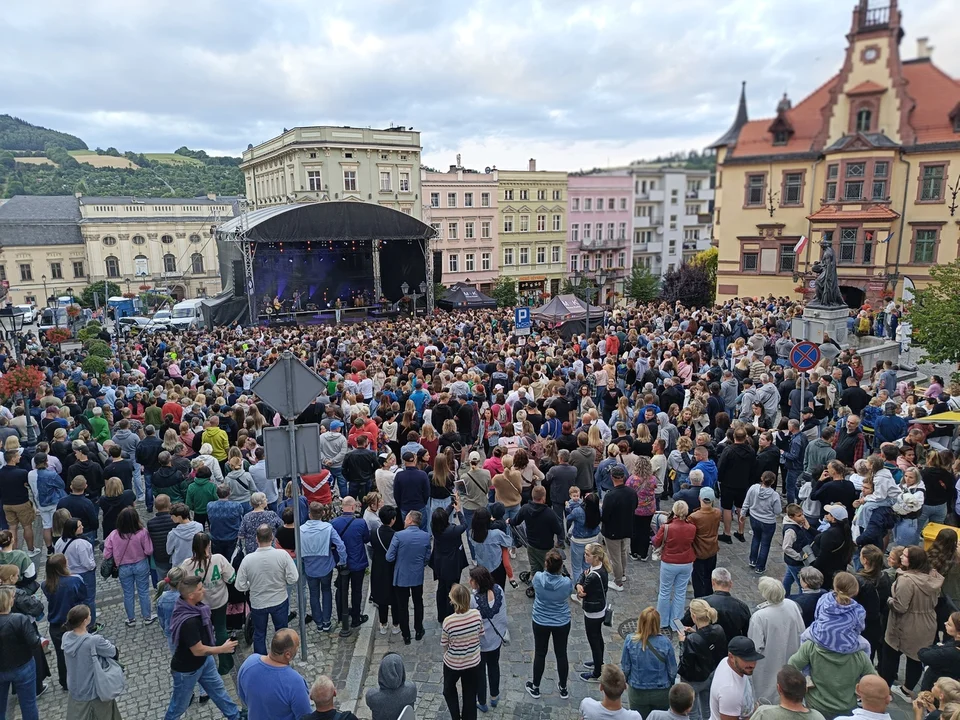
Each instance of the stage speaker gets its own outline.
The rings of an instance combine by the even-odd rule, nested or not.
[[[443,253],[439,251],[433,251],[433,280],[435,284],[442,282],[443,262]]]
[[[233,290],[236,297],[242,297],[246,295],[245,280],[242,260],[233,261]]]

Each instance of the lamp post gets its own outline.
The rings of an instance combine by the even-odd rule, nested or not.
[[[20,362],[19,341],[22,331],[25,317],[24,313],[17,313],[11,302],[0,310],[0,328],[3,332],[4,338],[10,340],[14,359],[18,366]],[[26,448],[35,448],[37,441],[30,409],[30,399],[28,395],[24,395],[24,406],[27,423],[27,436],[25,442]]]
[[[417,308],[416,307],[417,299],[426,295],[427,288],[426,281],[419,283],[419,294],[415,287],[413,293],[409,293],[410,289],[409,284],[405,282],[401,284],[401,289],[404,295],[410,294],[412,298],[413,314],[415,317]]]
[[[47,278],[45,274],[41,276],[41,278],[44,289],[44,297],[48,307],[49,305],[49,296],[47,292]]]
[[[598,293],[598,299],[603,286],[606,282],[608,278],[608,274],[605,269],[599,268],[595,277],[596,286],[588,286],[584,285],[584,293],[586,297],[586,320],[585,335],[589,338],[590,324],[590,315],[591,299],[595,291]],[[574,288],[578,288],[587,280],[591,279],[587,274],[577,269],[571,277],[570,281]]]

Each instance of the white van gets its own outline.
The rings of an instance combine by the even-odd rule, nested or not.
[[[202,299],[191,299],[180,302],[174,305],[171,318],[165,322],[175,328],[181,330],[190,330],[199,328],[202,323],[201,309]]]

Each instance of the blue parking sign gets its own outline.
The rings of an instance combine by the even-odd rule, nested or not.
[[[515,310],[515,326],[516,334],[519,335],[530,334],[531,322],[530,307],[517,307]]]

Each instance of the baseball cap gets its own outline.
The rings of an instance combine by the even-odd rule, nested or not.
[[[472,451],[469,455],[468,460],[470,464],[475,464],[481,462],[481,457],[480,453],[476,451]]]
[[[731,639],[728,644],[728,652],[736,657],[749,662],[754,662],[764,659],[765,656],[757,651],[755,645],[754,641],[747,637],[742,636],[738,636]]]
[[[710,487],[701,487],[699,494],[699,499],[712,504],[716,501],[716,496],[714,490]]]
[[[385,452],[384,453],[380,453],[378,456],[380,460],[385,462],[388,458],[390,454]]]
[[[402,460],[406,462],[414,461],[416,458],[416,454],[410,451],[408,451],[403,453]]]
[[[331,422],[330,427],[332,430],[338,430],[343,428],[344,426],[343,422],[342,422],[338,420],[335,420]]]
[[[848,519],[849,515],[846,507],[841,504],[832,504],[834,505],[829,505],[823,508],[825,512],[831,514],[836,520],[841,521]]]

